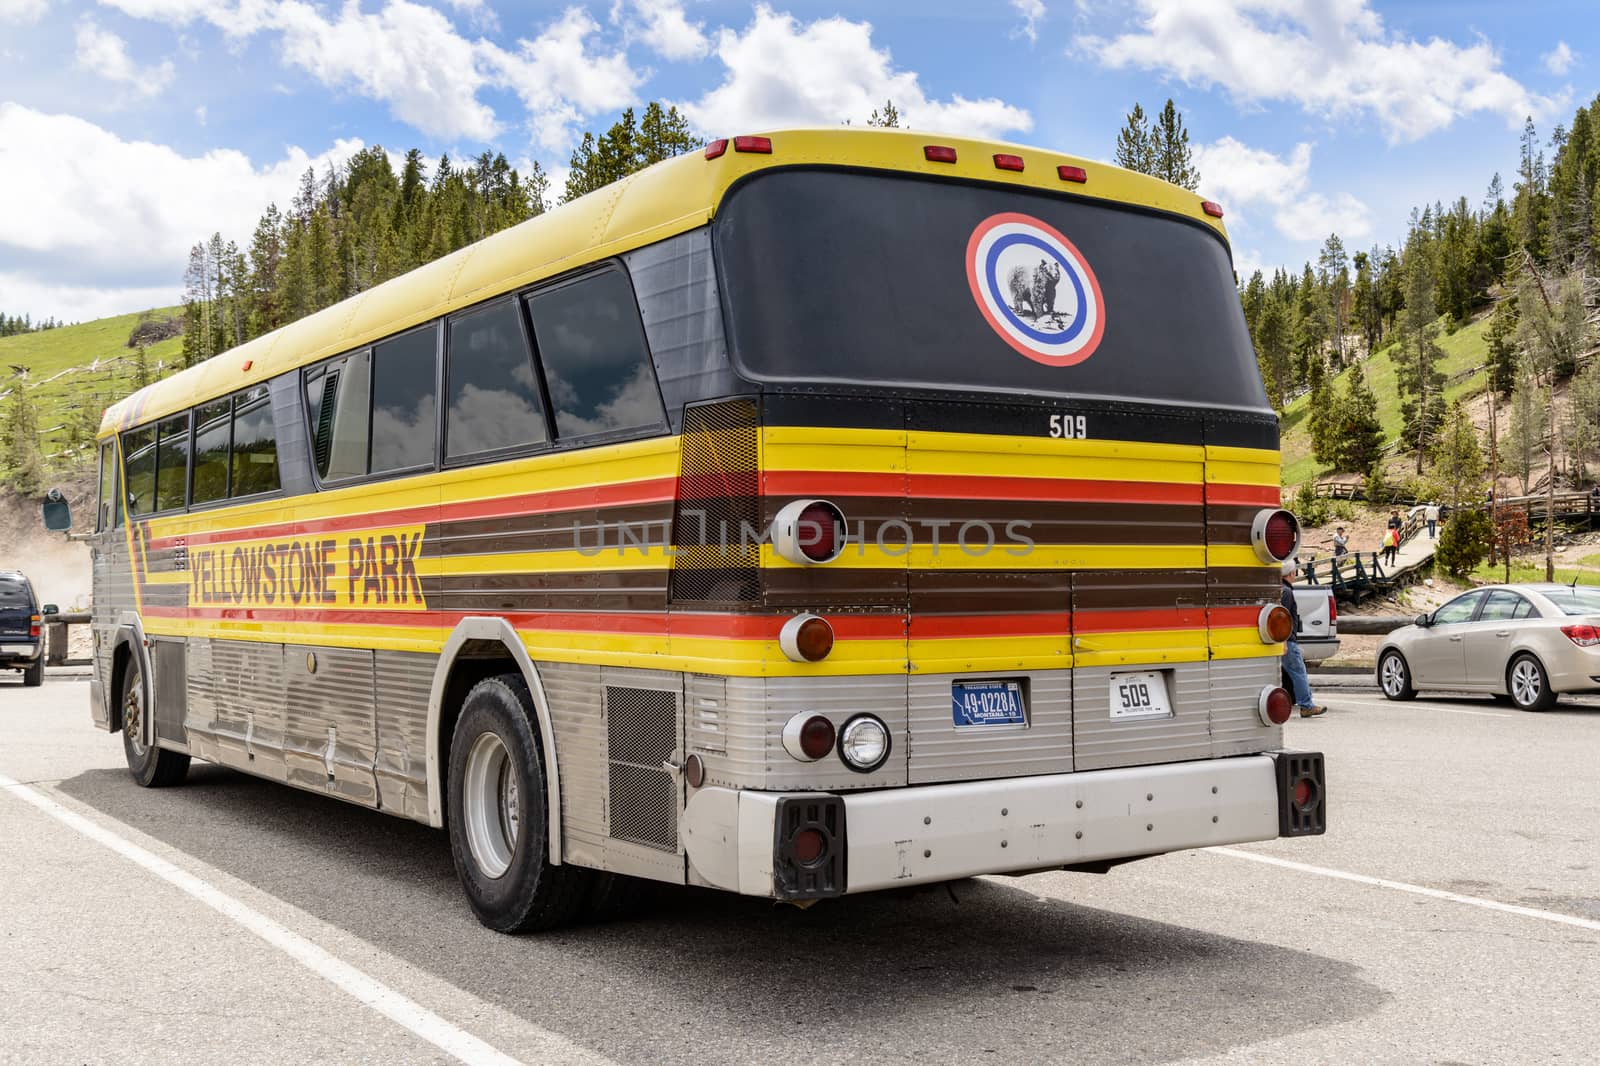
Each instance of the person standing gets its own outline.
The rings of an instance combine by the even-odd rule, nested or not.
[[[1438,522],[1440,518],[1440,509],[1437,502],[1431,501],[1425,506],[1424,515],[1427,524],[1429,540],[1436,539],[1436,531]]]
[[[1400,531],[1398,527],[1391,526],[1385,530],[1383,538],[1382,560],[1385,564],[1394,565],[1396,561],[1400,535]]]
[[[1286,643],[1282,662],[1284,673],[1288,676],[1295,703],[1302,717],[1313,717],[1327,712],[1327,707],[1316,703],[1298,640],[1301,624],[1291,582],[1298,568],[1296,561],[1291,559],[1283,564],[1280,602],[1290,612],[1292,623],[1291,633]]]
[[[1343,526],[1337,526],[1333,538],[1333,554],[1336,559],[1349,553],[1348,547],[1349,539]]]
[[[1387,522],[1387,529],[1398,531],[1403,528],[1403,521],[1400,516],[1398,510],[1394,508]]]

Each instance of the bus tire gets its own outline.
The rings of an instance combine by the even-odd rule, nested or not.
[[[146,710],[141,668],[137,657],[131,657],[123,673],[121,701],[123,744],[128,767],[134,779],[141,787],[156,788],[175,786],[184,782],[191,761],[189,755],[162,749],[158,745],[144,746],[139,739]]]
[[[568,864],[554,865],[549,860],[547,793],[542,747],[534,727],[532,699],[520,673],[486,677],[468,692],[453,731],[447,775],[447,824],[455,867],[472,910],[483,925],[500,932],[517,933],[554,928],[575,919],[590,888],[592,871]]]
[[[38,687],[42,684],[43,674],[43,654],[31,665],[23,670],[23,683],[25,687]]]

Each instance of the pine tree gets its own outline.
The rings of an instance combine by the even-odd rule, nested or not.
[[[1376,399],[1366,381],[1362,366],[1357,364],[1349,371],[1345,393],[1336,405],[1337,414],[1334,429],[1334,464],[1339,470],[1367,474],[1377,469],[1383,453],[1384,435],[1378,416]]]
[[[1547,421],[1547,406],[1543,391],[1530,367],[1524,362],[1519,368],[1517,384],[1512,392],[1509,429],[1506,438],[1505,453],[1513,465],[1512,470],[1520,476],[1522,494],[1527,495],[1531,489],[1533,464],[1544,443]]]
[[[1200,175],[1193,162],[1188,132],[1170,97],[1152,127],[1150,139],[1154,176],[1192,191],[1197,190],[1200,182]]]
[[[1461,403],[1457,401],[1450,405],[1449,413],[1433,447],[1434,478],[1442,489],[1441,496],[1455,508],[1478,501],[1482,493],[1485,465],[1481,445],[1470,417]]]
[[[866,124],[870,127],[891,128],[901,128],[903,117],[890,98],[885,104],[882,110],[875,109],[869,117]]]
[[[1282,411],[1293,388],[1292,371],[1292,350],[1286,312],[1277,300],[1267,299],[1261,311],[1256,343],[1259,364],[1273,407]]]
[[[1582,481],[1589,473],[1591,463],[1600,463],[1600,359],[1591,358],[1581,371],[1571,379],[1568,395],[1568,408],[1564,433],[1568,454],[1575,467],[1578,478]]]
[[[1516,340],[1518,318],[1517,307],[1517,296],[1513,294],[1500,301],[1491,317],[1484,334],[1488,355],[1488,375],[1489,387],[1502,394],[1509,393],[1516,383],[1518,352]]]
[[[1516,193],[1513,209],[1514,231],[1518,246],[1529,255],[1540,261],[1544,258],[1548,219],[1548,211],[1545,162],[1543,154],[1538,148],[1538,138],[1531,116],[1526,119],[1522,135],[1518,179],[1514,186]]]
[[[1146,174],[1155,174],[1155,160],[1150,129],[1147,117],[1140,104],[1136,102],[1131,112],[1127,114],[1124,128],[1118,133],[1113,162],[1124,168]]]
[[[1427,251],[1420,241],[1413,239],[1407,251],[1405,305],[1397,326],[1400,348],[1396,355],[1396,381],[1402,400],[1403,439],[1416,451],[1418,475],[1422,473],[1424,456],[1444,416],[1443,392],[1444,376],[1437,366],[1444,354],[1437,340],[1438,327],[1433,296],[1434,286]]]
[[[12,487],[19,494],[28,497],[39,497],[44,491],[46,477],[35,411],[27,384],[27,375],[25,371],[14,378],[7,406],[3,445],[4,461]]]
[[[1346,304],[1349,288],[1348,262],[1343,243],[1335,232],[1327,237],[1319,255],[1319,281],[1326,299],[1325,320],[1331,327],[1335,368],[1342,368],[1345,362],[1344,339],[1346,328]]]
[[[136,347],[134,359],[134,389],[141,389],[150,384],[152,380],[146,345],[141,343]]]

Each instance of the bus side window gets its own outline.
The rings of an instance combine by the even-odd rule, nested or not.
[[[312,369],[307,373],[305,387],[307,412],[312,438],[312,455],[317,475],[323,482],[363,475],[367,472],[370,416],[370,351],[361,351]]]
[[[570,438],[664,426],[665,414],[633,292],[626,275],[612,268],[528,297],[538,356],[543,365],[558,438]]]
[[[532,356],[520,321],[521,313],[515,301],[506,301],[452,317],[448,324],[447,395],[445,454],[447,460],[545,442],[548,438]]]
[[[159,512],[182,509],[186,506],[189,443],[189,411],[159,422],[158,434],[155,502],[155,510]]]
[[[191,499],[194,505],[226,499],[228,495],[232,416],[232,398],[225,398],[196,408],[195,442],[193,464]]]
[[[123,433],[122,442],[125,470],[124,480],[127,503],[127,512],[130,517],[148,515],[154,508],[156,480],[156,426],[150,425]]]
[[[100,461],[99,505],[96,532],[104,532],[121,525],[122,505],[119,488],[120,479],[114,440],[108,440],[101,446]]]
[[[434,461],[437,415],[436,401],[438,342],[437,323],[373,346],[373,371],[370,472],[377,473],[431,465]]]
[[[263,384],[234,395],[233,430],[231,453],[230,499],[276,491],[280,488],[275,434],[268,387]]]

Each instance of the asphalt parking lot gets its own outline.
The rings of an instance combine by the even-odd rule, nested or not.
[[[426,828],[198,763],[184,788],[144,792],[126,776],[119,740],[90,728],[85,679],[54,677],[32,691],[0,676],[0,842],[0,1063],[243,1062],[924,1063],[1109,1061],[1479,1063],[1593,1061],[1600,952],[1600,698],[1570,699],[1547,714],[1524,714],[1480,697],[1390,703],[1357,682],[1323,689],[1329,715],[1288,725],[1288,745],[1327,752],[1330,799],[1328,836],[1153,858],[1100,876],[1065,873],[978,879],[909,894],[856,897],[803,910],[703,892],[674,891],[645,917],[514,939],[481,929],[458,895],[445,836]]]

